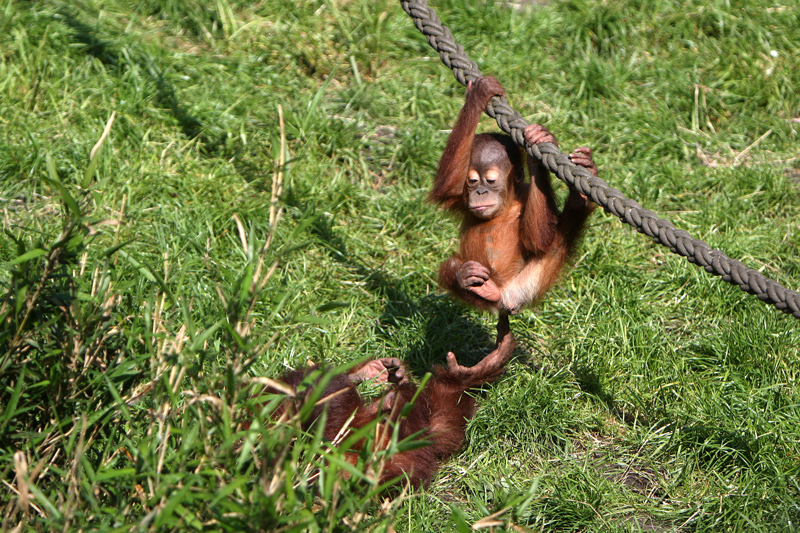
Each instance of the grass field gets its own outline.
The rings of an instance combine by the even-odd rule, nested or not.
[[[789,532],[800,528],[800,323],[685,261],[602,211],[594,214],[573,268],[540,305],[511,319],[520,345],[504,376],[482,395],[463,450],[443,465],[430,487],[383,499],[374,480],[383,456],[364,452],[359,469],[344,479],[343,453],[292,427],[270,427],[243,385],[257,376],[275,377],[310,360],[336,367],[369,357],[403,357],[420,378],[450,350],[474,363],[493,343],[494,318],[465,308],[437,288],[437,267],[456,246],[457,221],[423,201],[464,93],[398,5],[387,0],[237,1],[121,0],[58,2],[0,1],[0,195],[4,232],[0,240],[0,506],[3,531],[471,531],[572,531]],[[800,5],[784,1],[553,1],[518,8],[479,0],[438,0],[430,4],[484,73],[500,78],[515,109],[554,132],[564,150],[591,145],[605,181],[683,229],[794,290],[800,285]],[[498,129],[487,117],[481,131]]]

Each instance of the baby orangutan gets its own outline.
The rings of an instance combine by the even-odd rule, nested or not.
[[[459,251],[440,266],[440,280],[443,287],[468,304],[482,309],[514,314],[539,300],[554,283],[569,257],[574,253],[587,219],[596,206],[575,189],[571,189],[562,212],[558,210],[549,172],[538,160],[526,156],[531,182],[525,183],[523,153],[509,135],[475,133],[482,113],[491,99],[505,94],[502,86],[494,77],[482,77],[469,85],[464,105],[453,128],[439,163],[437,175],[429,196],[430,200],[459,215],[462,221],[459,237]],[[555,137],[543,126],[535,124],[525,128],[524,135],[527,144],[557,143]],[[569,154],[570,160],[597,177],[598,171],[589,148],[581,147]]]
[[[323,392],[321,404],[316,406],[305,428],[312,427],[326,408],[327,414],[323,435],[326,440],[334,441],[352,415],[348,428],[360,428],[377,418],[389,426],[387,431],[378,431],[384,441],[377,443],[380,448],[387,447],[394,427],[399,425],[399,440],[423,430],[421,439],[431,441],[430,445],[413,450],[400,452],[390,457],[381,473],[380,483],[399,482],[406,476],[412,486],[427,486],[441,463],[461,447],[465,439],[466,422],[475,414],[475,399],[466,392],[483,384],[494,381],[502,372],[515,347],[515,340],[509,329],[508,319],[505,315],[498,324],[497,348],[472,367],[461,366],[452,352],[447,354],[447,365],[434,367],[432,376],[417,397],[411,410],[406,417],[400,416],[402,407],[413,399],[419,388],[410,381],[405,365],[398,358],[387,358],[370,361],[347,375],[341,374],[334,377]],[[367,379],[376,379],[387,384],[388,389],[383,396],[368,403],[364,402],[354,384]],[[287,373],[279,380],[295,389],[308,374],[319,367],[312,367]],[[299,409],[307,392],[293,399],[285,400],[273,417]],[[358,449],[347,452],[348,460],[355,464],[359,453]],[[268,388],[267,393],[277,391]]]

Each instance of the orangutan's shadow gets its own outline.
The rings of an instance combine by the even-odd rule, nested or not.
[[[406,362],[415,374],[422,375],[436,364],[444,364],[447,352],[453,352],[461,365],[472,366],[494,349],[496,333],[491,319],[488,327],[475,318],[475,314],[445,294],[440,292],[419,296],[410,294],[404,282],[385,270],[368,266],[358,255],[350,252],[344,239],[332,226],[332,218],[319,216],[313,225],[312,233],[327,249],[331,258],[344,265],[361,278],[361,287],[383,299],[386,303],[378,321],[377,330],[378,335],[387,339],[413,322],[418,324],[420,316],[425,318],[424,333],[413,343],[406,353],[396,355]],[[299,204],[295,206],[302,210],[303,206]]]

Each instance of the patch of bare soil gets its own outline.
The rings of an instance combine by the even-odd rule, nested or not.
[[[787,177],[788,177],[790,181],[794,182],[795,184],[800,185],[800,169],[795,168],[791,168],[786,170]]]

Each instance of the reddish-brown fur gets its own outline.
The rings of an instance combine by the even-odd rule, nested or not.
[[[539,299],[555,281],[566,260],[575,248],[586,220],[595,206],[575,190],[571,190],[563,211],[559,215],[549,173],[537,160],[527,159],[532,183],[525,183],[521,151],[508,136],[493,134],[474,135],[481,115],[491,97],[504,95],[503,87],[492,76],[479,79],[468,88],[466,99],[441,158],[430,199],[462,216],[459,252],[440,266],[440,278],[442,285],[464,301],[479,308],[514,313]],[[557,144],[553,135],[540,125],[531,125],[524,131],[528,144],[548,142]],[[596,176],[597,170],[588,148],[578,148],[569,156],[574,163],[585,167]]]
[[[425,486],[430,482],[440,463],[459,449],[464,442],[466,423],[475,413],[475,399],[466,392],[494,380],[500,375],[514,348],[515,342],[506,318],[498,324],[497,348],[474,367],[462,367],[451,352],[447,356],[447,366],[434,366],[432,377],[419,394],[406,418],[400,416],[401,408],[417,394],[417,386],[410,382],[402,363],[396,358],[371,361],[365,372],[361,369],[348,375],[338,375],[331,381],[322,394],[323,401],[315,409],[307,423],[307,429],[327,410],[327,417],[323,434],[326,440],[332,441],[348,428],[359,428],[381,416],[385,429],[378,443],[379,448],[387,447],[394,424],[399,425],[399,438],[403,439],[420,431],[424,431],[421,438],[433,442],[429,446],[396,454],[388,459],[381,474],[380,482],[402,481],[403,476],[407,476],[412,486]],[[353,382],[376,377],[389,385],[389,389],[380,399],[364,404]],[[316,366],[305,370],[290,372],[280,380],[295,389]],[[273,416],[295,412],[308,392],[302,395],[286,401]],[[347,453],[354,465],[358,455],[358,449]],[[274,393],[276,389],[266,389]]]

